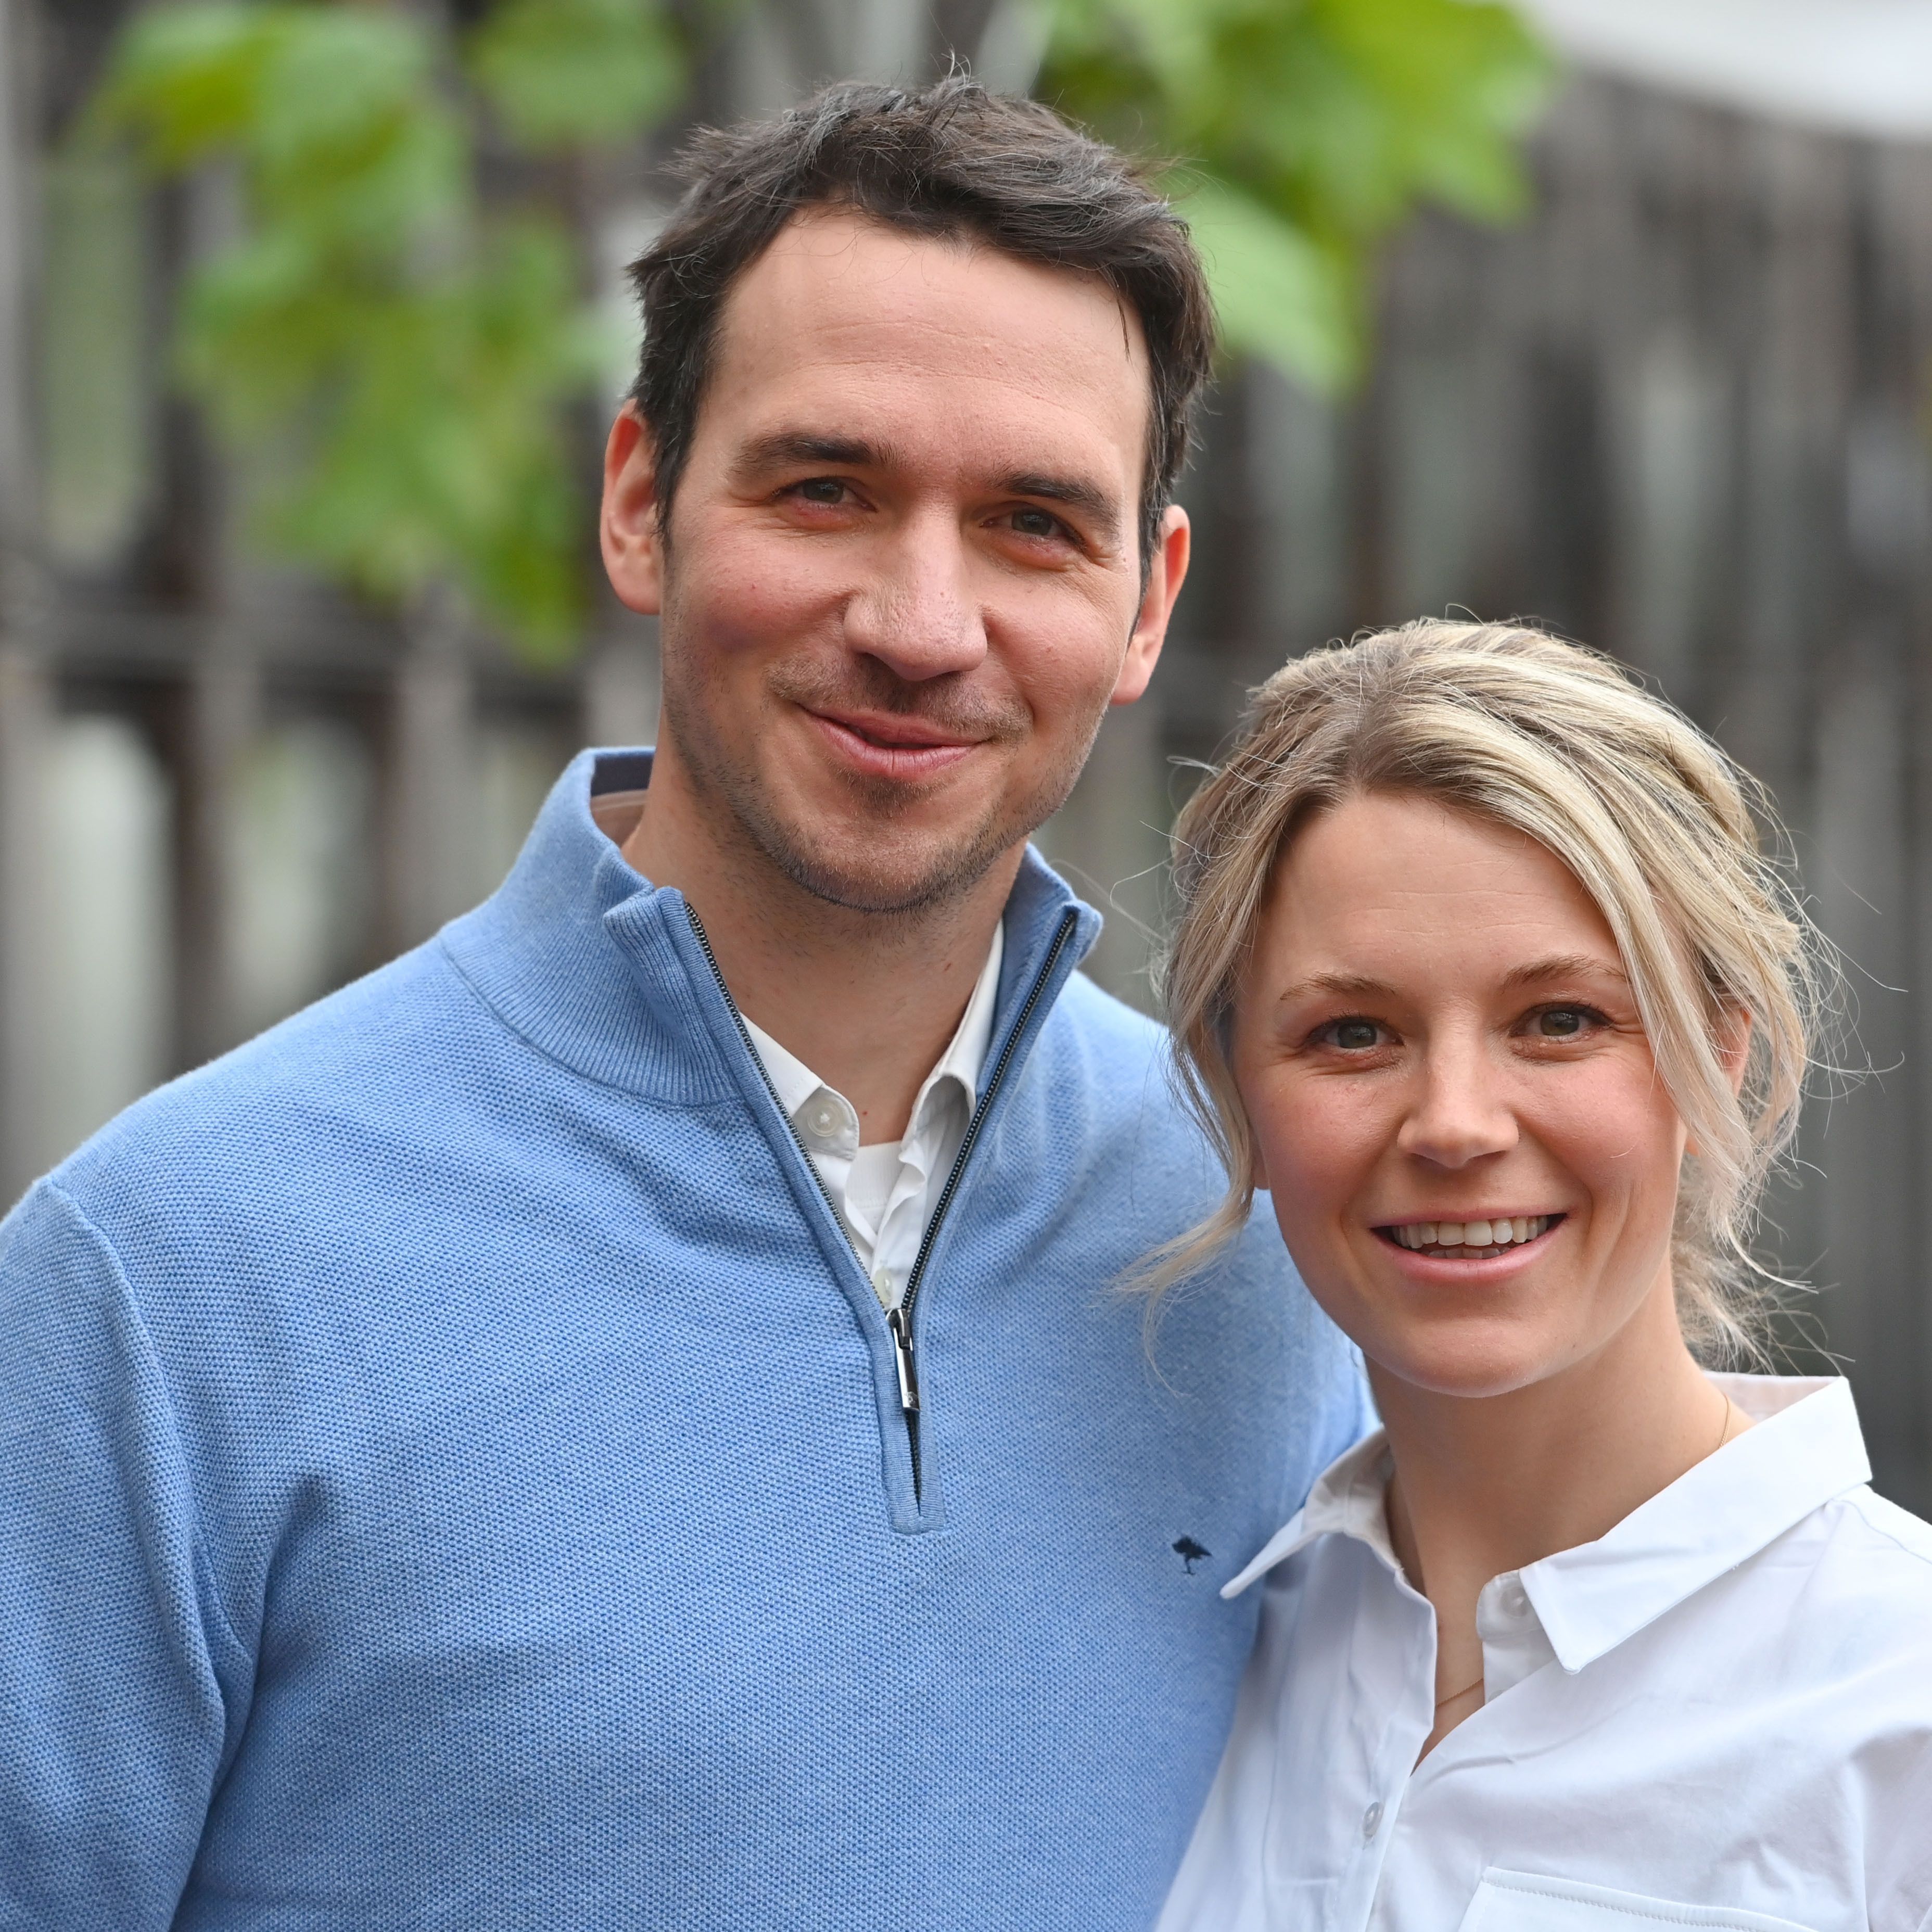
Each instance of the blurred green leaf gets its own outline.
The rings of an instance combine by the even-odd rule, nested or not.
[[[1362,365],[1360,290],[1372,245],[1424,200],[1486,220],[1507,219],[1526,199],[1516,144],[1546,93],[1552,66],[1513,12],[1488,0],[1057,0],[1040,94],[1126,147],[1180,156],[1216,188],[1196,199],[1212,256],[1215,290],[1232,345],[1263,352],[1317,387],[1330,390],[1352,380]]]
[[[469,70],[514,139],[533,149],[624,137],[668,112],[681,96],[686,78],[680,48],[651,0],[504,0],[471,38]]]
[[[249,124],[268,25],[256,8],[236,4],[150,10],[137,15],[123,32],[110,71],[91,104],[87,131],[134,131],[140,136],[144,159],[158,169],[184,166],[212,146],[240,138]]]
[[[596,388],[603,362],[575,238],[554,215],[485,211],[477,196],[473,115],[425,19],[400,8],[308,0],[200,0],[143,11],[129,26],[84,125],[83,140],[129,139],[151,172],[175,174],[214,162],[233,169],[243,205],[240,232],[196,266],[181,293],[175,354],[184,382],[260,481],[259,528],[280,548],[366,593],[400,602],[446,583],[531,655],[556,656],[573,644],[581,616],[584,515],[567,441],[570,406]],[[674,101],[682,80],[676,46],[651,0],[501,0],[472,37],[466,68],[512,138],[546,149],[634,134]]]
[[[1352,381],[1359,371],[1361,345],[1348,264],[1321,248],[1302,230],[1246,194],[1210,180],[1179,193],[1177,204],[1190,225],[1211,280],[1226,347],[1268,358],[1325,390],[1335,390]]]

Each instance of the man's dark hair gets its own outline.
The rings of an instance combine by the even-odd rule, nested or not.
[[[1151,369],[1151,408],[1140,507],[1141,562],[1144,574],[1188,446],[1192,404],[1212,363],[1214,321],[1202,266],[1184,221],[1120,154],[1074,130],[1044,105],[994,94],[958,73],[918,90],[861,83],[836,84],[776,119],[699,133],[683,152],[676,170],[690,186],[666,227],[629,272],[643,309],[645,336],[632,398],[653,440],[660,516],[664,520],[689,451],[715,347],[719,316],[732,284],[795,215],[811,208],[844,207],[917,235],[974,239],[1018,260],[1102,278],[1139,318]]]

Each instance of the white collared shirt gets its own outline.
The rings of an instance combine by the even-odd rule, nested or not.
[[[1756,1424],[1630,1514],[1602,1538],[1491,1580],[1478,1603],[1486,1701],[1418,1764],[1434,1718],[1436,1634],[1432,1606],[1404,1579],[1386,1532],[1386,1438],[1373,1435],[1330,1467],[1301,1511],[1224,1590],[1230,1595],[1267,1576],[1259,1631],[1225,1756],[1162,1918],[1168,1932],[1660,1932],[1667,1926],[1837,1932],[1932,1932],[1932,1527],[1875,1496],[1848,1384],[1839,1380],[1712,1376]]]
[[[989,952],[950,1043],[920,1089],[901,1141],[860,1146],[858,1114],[849,1101],[748,1018],[743,1022],[780,1103],[793,1124],[884,1306],[896,1307],[974,1111],[990,1040],[1004,949],[1003,926],[996,925]]]

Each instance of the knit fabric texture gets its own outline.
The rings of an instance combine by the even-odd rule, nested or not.
[[[1221,1265],[1168,1306],[1151,1346],[1120,1274],[1218,1197],[1220,1176],[1164,1082],[1160,1032],[1073,973],[1099,922],[1031,854],[1011,896],[986,1111],[915,1304],[922,1414],[918,1486],[886,1320],[755,1061],[680,894],[640,879],[591,819],[591,794],[638,784],[644,754],[584,754],[562,777],[503,889],[424,946],[132,1108],[32,1191],[0,1228],[0,1927],[48,1932],[382,1932],[405,1928],[1099,1932],[1151,1923],[1217,1762],[1259,1600],[1216,1594],[1364,1423],[1358,1361],[1300,1289],[1274,1227],[1258,1219]]]

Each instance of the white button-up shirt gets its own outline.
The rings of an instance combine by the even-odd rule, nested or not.
[[[1230,1595],[1267,1576],[1258,1636],[1223,1761],[1163,1917],[1168,1932],[1661,1932],[1662,1927],[1756,1928],[1775,1932],[1932,1932],[1932,1527],[1875,1496],[1848,1385],[1841,1381],[1712,1376],[1756,1424],[1630,1514],[1602,1538],[1492,1580],[1478,1599],[1486,1702],[1418,1763],[1434,1718],[1436,1636],[1432,1606],[1404,1579],[1386,1529],[1386,1438],[1372,1436],[1329,1469],[1301,1511],[1225,1589]]]
[[[746,1019],[746,1028],[777,1096],[821,1180],[880,1301],[889,1310],[897,1306],[972,1114],[990,1042],[1004,948],[1003,926],[996,926],[989,952],[950,1044],[918,1090],[904,1134],[898,1142],[860,1146],[858,1114],[850,1102],[770,1036]]]

